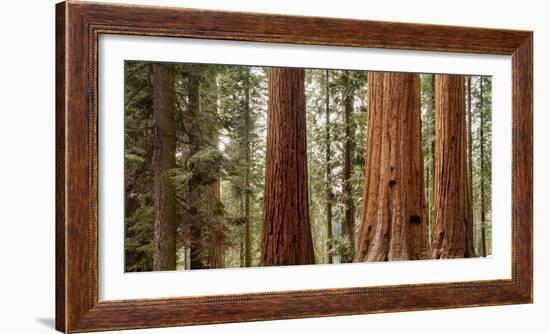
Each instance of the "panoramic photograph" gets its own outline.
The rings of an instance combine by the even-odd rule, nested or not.
[[[125,64],[125,147],[124,152],[125,272],[136,272],[420,260],[490,257],[492,253],[491,188],[492,76],[483,76],[205,64],[151,62],[127,60]]]

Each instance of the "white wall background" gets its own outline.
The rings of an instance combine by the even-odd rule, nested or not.
[[[30,0],[26,1],[3,1],[0,6],[0,129],[0,333],[52,333],[54,320],[54,171],[55,151],[54,128],[54,4],[54,0]],[[547,333],[550,304],[550,270],[547,263],[550,252],[550,243],[543,240],[550,237],[550,215],[545,209],[550,187],[550,159],[546,150],[550,137],[546,125],[550,120],[550,95],[546,91],[550,89],[550,27],[544,1],[524,0],[520,3],[502,0],[418,1],[395,0],[364,2],[349,0],[328,1],[320,0],[237,0],[227,1],[205,0],[127,0],[133,3],[183,6],[188,7],[383,20],[535,30],[535,204],[535,303],[531,305],[506,306],[293,320],[133,331],[124,333],[291,333],[295,332],[332,333],[344,330],[348,333],[381,332],[390,333],[405,330],[409,333]]]

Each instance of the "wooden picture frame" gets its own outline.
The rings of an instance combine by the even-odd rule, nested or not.
[[[78,332],[295,318],[527,303],[533,301],[532,199],[533,177],[533,33],[528,31],[505,30],[356,20],[199,10],[191,9],[119,5],[66,1],[57,5],[56,12],[56,329],[65,332]],[[193,297],[114,301],[98,301],[98,181],[97,95],[98,89],[98,37],[102,34],[183,37],[188,38],[251,41],[373,48],[508,55],[512,56],[512,205],[512,246],[511,279],[370,287],[365,287]]]

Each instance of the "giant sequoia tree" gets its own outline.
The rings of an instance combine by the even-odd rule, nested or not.
[[[224,65],[174,64],[128,61],[125,65],[125,271],[138,271],[329,263],[462,257],[491,255],[491,77],[468,77],[468,86],[462,76],[395,73],[370,73],[359,71],[270,68]]]
[[[313,246],[309,219],[306,144],[306,123],[304,81],[304,70],[288,68],[270,68],[269,75],[266,158],[265,167],[264,220],[263,235],[261,253],[261,262],[263,266],[280,265],[313,264],[314,260]]]
[[[383,73],[371,72],[368,79],[368,117],[364,199],[361,217],[361,228],[354,262],[396,260],[424,259],[429,257],[428,249],[423,176],[423,159],[421,149],[420,79],[418,74],[396,73]]]
[[[175,119],[176,102],[175,93],[175,73],[173,65],[157,63],[153,65],[153,101],[154,141],[153,167],[154,173],[154,210],[155,214],[154,225],[154,237],[153,270],[157,271],[164,270],[176,270],[176,222],[175,187],[169,172],[176,167],[176,154]]]
[[[473,214],[468,183],[469,183],[467,157],[466,123],[465,104],[465,87],[464,76],[456,75],[436,75],[435,81],[436,91],[436,133],[435,164],[435,190],[434,194],[435,206],[435,215],[432,230],[432,258],[454,258],[475,257],[473,238]]]

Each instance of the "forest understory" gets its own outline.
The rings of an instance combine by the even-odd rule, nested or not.
[[[125,271],[130,272],[385,261],[487,257],[492,254],[491,165],[491,77],[477,76],[241,66],[125,61]]]

